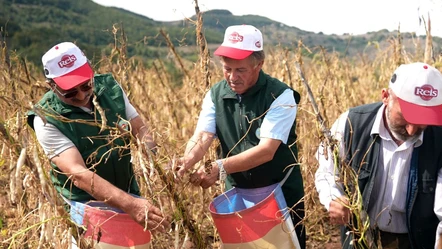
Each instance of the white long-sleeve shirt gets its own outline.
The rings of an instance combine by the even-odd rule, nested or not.
[[[399,146],[394,142],[384,124],[383,119],[384,105],[379,110],[372,128],[371,129],[371,135],[376,134],[380,134],[382,150],[380,154],[377,172],[373,189],[370,198],[370,203],[367,210],[370,218],[371,226],[377,225],[381,231],[396,233],[407,233],[406,218],[405,210],[407,190],[408,176],[413,148],[421,145],[423,141],[423,133],[418,137],[410,141],[405,142]],[[336,181],[338,173],[334,166],[331,156],[326,159],[322,143],[317,150],[316,157],[319,163],[318,169],[315,175],[315,183],[321,203],[328,211],[331,201],[344,195],[342,184]],[[348,110],[336,120],[331,129],[331,134],[339,141],[340,155],[341,159],[345,156],[343,136],[348,115]],[[442,169],[438,174],[434,211],[440,220],[442,220]],[[442,233],[442,221],[438,226]]]
[[[287,89],[273,101],[269,109],[264,118],[260,128],[260,137],[270,138],[282,141],[282,143],[286,144],[290,133],[291,128],[296,117],[297,111],[297,105],[293,95],[293,90]],[[211,98],[211,91],[209,90],[206,94],[203,100],[202,107],[199,117],[196,129],[198,131],[204,131],[216,134],[216,130],[215,105]]]

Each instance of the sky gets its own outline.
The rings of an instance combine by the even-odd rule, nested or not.
[[[400,27],[401,32],[415,32],[419,35],[425,34],[425,25],[418,19],[424,17],[426,22],[430,14],[432,35],[442,37],[442,0],[314,0],[269,0],[197,0],[201,11],[206,11],[216,9],[222,9],[229,10],[232,14],[237,16],[250,14],[263,16],[268,18],[303,30],[317,33],[322,32],[326,34],[342,34],[346,33],[356,35],[383,29],[391,31],[396,30]],[[118,7],[148,17],[157,21],[176,21],[195,15],[194,0],[92,0],[100,5]]]

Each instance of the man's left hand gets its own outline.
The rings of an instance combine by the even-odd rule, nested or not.
[[[206,165],[202,166],[195,172],[190,175],[190,182],[195,186],[200,186],[205,189],[208,188],[214,184],[215,184],[218,179],[219,169],[216,163],[214,162],[213,162],[209,164],[211,165]]]

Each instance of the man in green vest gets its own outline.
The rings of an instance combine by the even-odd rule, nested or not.
[[[352,108],[340,115],[331,128],[331,133],[337,141],[336,146],[340,160],[333,158],[331,149],[323,144],[318,148],[317,157],[319,163],[315,183],[321,202],[328,211],[331,223],[341,225],[342,248],[355,248],[417,249],[434,248],[442,232],[442,79],[442,75],[439,70],[425,63],[417,62],[399,66],[392,75],[388,87],[381,90],[382,102],[373,103]],[[336,160],[341,163],[335,165]]]
[[[76,45],[70,42],[64,42],[54,46],[43,55],[42,59],[46,80],[51,90],[47,92],[37,104],[34,111],[30,111],[28,115],[28,123],[35,131],[37,139],[49,158],[53,168],[49,174],[56,189],[65,199],[78,202],[101,201],[130,215],[132,219],[144,227],[165,233],[170,224],[159,208],[155,207],[149,199],[139,198],[140,193],[132,166],[129,145],[131,138],[130,134],[122,135],[116,131],[128,130],[150,149],[155,149],[156,145],[143,121],[129,101],[121,87],[110,74],[95,75],[85,55]],[[102,125],[102,119],[107,122]]]
[[[286,84],[270,76],[262,71],[265,57],[262,34],[258,29],[250,25],[235,25],[227,28],[225,32],[224,41],[214,54],[220,57],[225,79],[217,83],[209,90],[205,96],[195,132],[187,145],[184,156],[178,161],[179,167],[178,174],[182,175],[202,159],[216,137],[220,141],[218,160],[211,163],[210,172],[206,172],[204,166],[190,177],[192,184],[207,188],[211,186],[218,180],[225,181],[227,189],[233,186],[241,188],[258,188],[281,182],[290,168],[294,168],[281,188],[288,206],[292,212],[292,218],[301,247],[305,249],[305,231],[302,222],[304,215],[304,204],[302,199],[304,195],[303,181],[297,156],[296,133],[295,134],[297,106],[301,96]]]

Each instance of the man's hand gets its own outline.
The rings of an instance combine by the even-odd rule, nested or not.
[[[185,174],[185,173],[189,171],[191,167],[187,166],[186,168],[185,160],[184,157],[182,157],[178,159],[173,161],[172,163],[172,167],[175,171],[176,170],[178,178],[182,178]]]
[[[348,207],[348,201],[345,197],[341,197],[339,198],[331,201],[329,209],[329,217],[332,224],[345,225],[348,223],[351,215],[350,211]]]
[[[213,162],[209,164],[211,165],[205,165],[200,167],[197,172],[191,174],[190,178],[190,182],[194,185],[196,186],[200,186],[205,189],[208,188],[214,184],[215,184],[218,179],[219,171],[219,170],[218,166],[216,162]]]
[[[185,158],[183,157],[176,159],[175,158],[171,160],[166,168],[166,169],[171,171],[174,175],[176,181],[182,181],[187,172],[191,169],[193,165],[185,164]]]
[[[202,160],[205,154],[208,150],[213,140],[214,140],[215,134],[208,132],[200,131],[196,131],[190,140],[188,141],[184,155],[184,156],[177,160],[173,160],[172,165],[172,169],[177,170],[177,178],[182,178],[185,174],[187,172],[193,168],[195,164]]]
[[[162,213],[160,209],[156,207],[147,200],[142,198],[137,198],[133,197],[134,200],[132,208],[127,212],[132,218],[134,220],[138,223],[145,228],[149,230],[153,233],[157,232],[161,232],[163,233],[170,229],[170,217],[165,217]]]
[[[438,234],[437,245],[436,244],[437,248],[436,246],[437,249],[442,249],[442,234]]]

